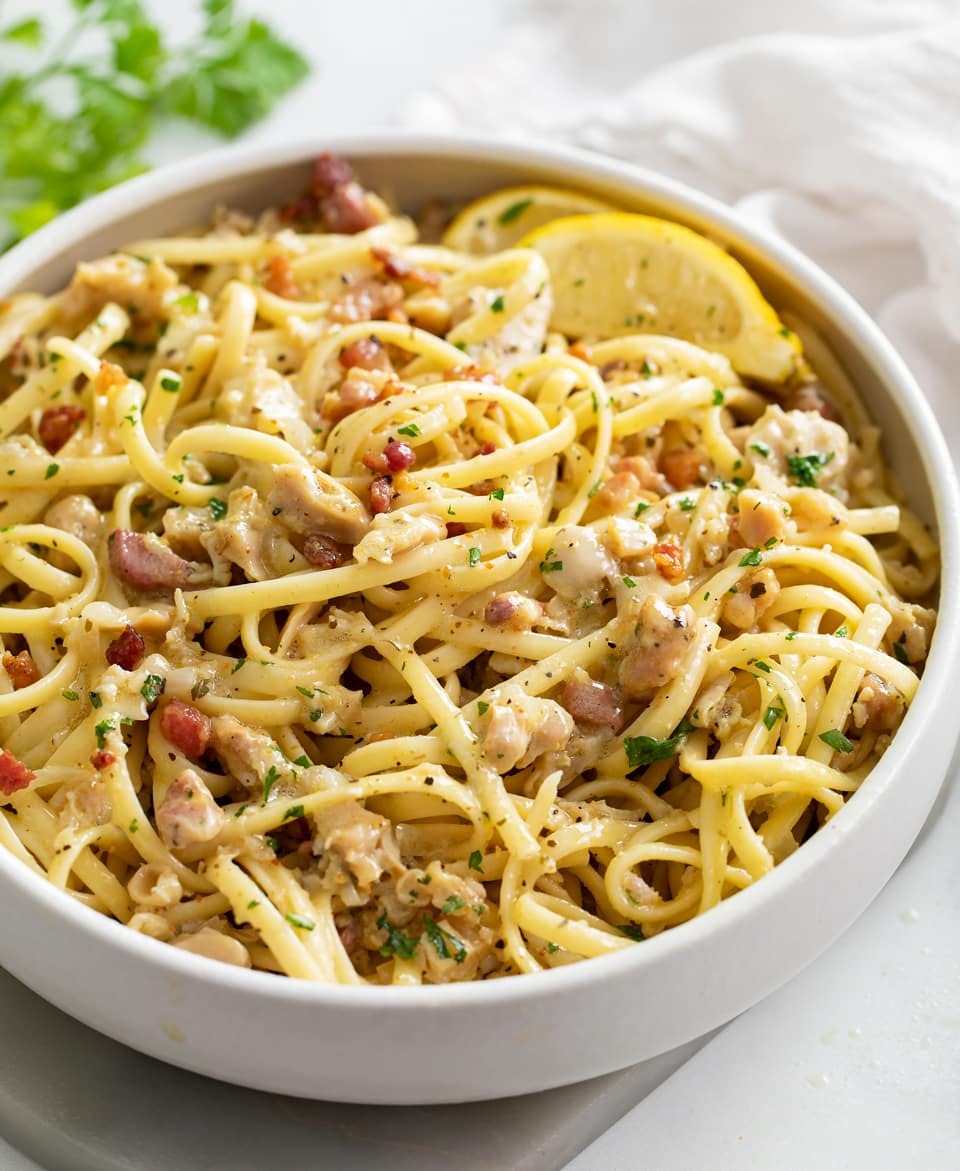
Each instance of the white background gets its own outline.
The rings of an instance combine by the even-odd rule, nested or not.
[[[876,1171],[914,1166],[936,1171],[960,1167],[960,802],[956,785],[947,788],[911,855],[871,909],[839,943],[792,983],[725,1029],[569,1165],[572,1171],[685,1171],[693,1167]],[[349,3],[273,0],[256,6],[315,62],[315,75],[253,136],[272,139],[387,125],[396,120],[405,101],[425,85],[481,60],[508,34],[506,21],[535,1],[353,0]],[[583,51],[608,62],[610,85],[625,85],[637,71],[681,51],[748,32],[774,29],[767,3],[700,4],[685,0],[674,5],[651,5],[651,36],[647,44],[624,43],[616,37],[617,3],[595,3],[596,33]],[[563,1127],[589,1137],[590,1121],[578,1119],[570,1095],[528,1111],[545,1130]],[[164,133],[153,153],[160,162],[213,141],[202,133],[179,127]],[[324,1160],[324,1143],[318,1141],[313,1165],[365,1168],[384,1164],[361,1143]],[[461,1150],[484,1144],[491,1118],[488,1107],[460,1114]],[[195,6],[184,0],[149,3],[173,29],[189,18]],[[57,2],[6,2],[0,19],[61,10]],[[213,1149],[182,1149],[182,1168],[218,1166]],[[815,27],[823,7],[800,4],[790,20],[794,27]],[[145,1152],[115,1151],[116,1166],[154,1168]],[[0,1142],[0,1166],[17,1171],[36,1167]],[[156,1126],[169,1132],[177,1127],[175,1090],[168,1080],[166,1115]],[[289,1165],[282,1121],[275,1121],[277,1164]],[[538,1167],[535,1133],[515,1163]],[[5,1048],[3,1064],[14,1077],[18,1055]],[[62,1054],[82,1075],[83,1053]],[[549,24],[551,3],[537,0],[536,9]],[[183,1093],[195,1094],[198,1082],[183,1074]],[[377,1131],[377,1112],[355,1126]],[[651,1078],[636,1078],[636,1098],[648,1088]],[[105,1092],[109,1092],[109,1067],[99,1066]],[[229,1093],[218,1090],[217,1102],[229,1108]],[[34,1003],[38,1031],[46,1013]],[[424,1150],[422,1168],[437,1166]],[[506,1167],[502,1154],[490,1166]],[[65,1133],[74,1122],[59,1119]]]

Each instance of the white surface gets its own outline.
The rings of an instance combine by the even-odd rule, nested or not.
[[[960,833],[960,805],[955,789],[899,874],[860,923],[806,974],[740,1019],[573,1165],[579,1171],[646,1166],[663,1171],[704,1163],[719,1168],[892,1168],[917,1164],[935,1170],[956,1167],[960,998],[956,842]],[[482,65],[493,50],[515,40],[502,31],[506,17],[540,12],[546,40],[565,4],[488,0],[484,5],[451,5],[443,0],[371,1],[340,5],[274,0],[263,8],[318,61],[321,73],[256,134],[271,139],[312,129],[351,129],[392,120],[401,101],[431,79]],[[845,282],[879,317],[952,423],[951,392],[958,351],[945,343],[923,285],[921,261],[901,221],[875,216],[851,198],[815,201],[768,191],[746,201]],[[576,58],[565,56],[570,101],[580,103],[684,52],[754,31],[774,31],[786,27],[854,32],[862,23],[887,28],[949,12],[950,3],[845,4],[782,5],[759,0],[734,6],[678,2],[669,8],[632,3],[580,4],[578,10],[604,16],[584,26]],[[106,1096],[123,1084],[130,1068],[119,1059],[98,1071]],[[157,152],[165,158],[205,141],[199,134],[169,135]],[[626,9],[646,16],[641,40],[617,34]],[[85,1077],[81,1062],[64,1045],[53,1066]],[[58,1016],[34,1005],[32,1027],[56,1033]],[[474,1125],[464,1116],[461,1149],[487,1128],[479,1107]],[[173,23],[187,6],[182,0],[171,0],[159,7]],[[5,7],[10,18],[38,6],[25,1]],[[181,1076],[184,1095],[199,1084],[187,1074]],[[0,1166],[21,1171],[30,1164],[2,1160]],[[191,1171],[196,1164],[185,1153],[181,1165]],[[43,1087],[35,1098],[42,1113]]]

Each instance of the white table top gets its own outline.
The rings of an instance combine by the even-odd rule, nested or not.
[[[0,972],[0,1027],[5,1059],[0,1070],[0,1136],[0,1167],[6,1171],[78,1168],[125,1171],[309,1165],[364,1169],[387,1164],[395,1171],[461,1168],[549,1171],[631,1171],[638,1166],[673,1171],[699,1166],[807,1171],[810,1167],[879,1171],[915,1165],[933,1171],[960,1166],[960,835],[960,791],[948,785],[907,861],[863,918],[806,972],[702,1045],[693,1045],[623,1074],[528,1099],[475,1106],[395,1109],[305,1103],[220,1085],[145,1059],[74,1024]],[[402,101],[430,79],[450,72],[465,54],[479,60],[501,33],[505,13],[532,0],[488,0],[483,4],[451,4],[444,0],[355,0],[349,5],[274,0],[257,6],[316,62],[317,72],[255,136],[274,138],[388,125]],[[158,162],[207,144],[204,134],[179,128],[155,147]],[[146,0],[172,26],[195,6],[184,0]],[[37,11],[35,0],[14,0],[3,12],[10,19]],[[376,29],[376,37],[362,36],[363,84],[357,78],[358,30]]]

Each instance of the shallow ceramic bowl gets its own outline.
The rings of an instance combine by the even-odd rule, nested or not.
[[[75,265],[139,237],[158,236],[207,218],[217,202],[254,210],[283,201],[303,187],[310,158],[327,148],[349,156],[367,185],[390,193],[408,211],[432,199],[466,199],[505,185],[533,181],[574,186],[637,210],[673,218],[727,242],[779,309],[793,311],[820,332],[887,436],[886,452],[917,510],[938,529],[943,553],[943,582],[937,631],[918,695],[890,748],[865,785],[829,823],[771,874],[703,916],[624,952],[543,973],[476,984],[412,988],[327,987],[229,967],[155,942],[74,902],[0,850],[0,962],[40,995],[97,1030],[159,1059],[229,1081],[276,1092],[350,1102],[431,1103],[489,1098],[537,1091],[606,1073],[660,1053],[722,1024],[780,986],[823,951],[865,909],[901,861],[932,807],[957,736],[954,677],[960,650],[957,565],[960,501],[947,448],[920,390],[891,346],[865,313],[813,263],[701,194],[638,168],[570,150],[393,135],[334,137],[302,144],[234,149],[193,159],[128,182],[59,219],[0,260],[0,298],[20,289],[53,290],[67,282]]]

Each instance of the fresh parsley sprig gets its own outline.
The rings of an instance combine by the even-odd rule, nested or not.
[[[16,47],[26,60],[23,70],[0,74],[0,250],[87,197],[148,168],[140,152],[160,118],[184,117],[232,138],[268,113],[279,99],[308,75],[308,62],[261,21],[237,14],[234,0],[203,0],[201,31],[185,44],[169,45],[145,11],[142,0],[71,0],[75,18],[62,30],[36,16],[0,29],[0,41]]]

